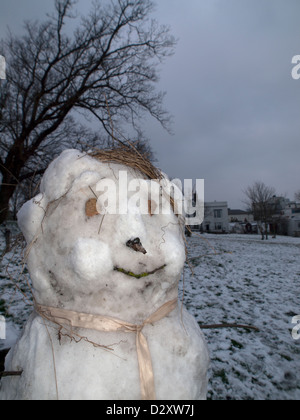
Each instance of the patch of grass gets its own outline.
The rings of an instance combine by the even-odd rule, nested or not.
[[[226,372],[224,369],[220,369],[222,370],[217,371],[214,373],[214,377],[219,378],[220,378],[223,383],[228,385],[229,383]]]
[[[6,302],[2,299],[0,299],[0,313],[5,313],[6,311]]]
[[[240,343],[235,340],[231,339],[231,345],[232,343],[231,350],[234,348],[240,349],[240,350],[244,348],[244,346]]]

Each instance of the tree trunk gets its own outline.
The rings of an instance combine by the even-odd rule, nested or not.
[[[264,240],[265,239],[263,226],[259,226],[259,228],[262,238],[260,239]]]
[[[11,230],[6,228],[4,232],[5,236],[6,246],[5,250],[5,254],[9,252],[10,252],[11,248]]]
[[[267,241],[269,239],[268,228],[268,222],[265,222],[265,235]]]
[[[0,226],[6,220],[8,215],[9,209],[9,203],[15,191],[17,185],[16,184],[16,180],[13,180],[11,176],[3,176],[2,184],[0,188]]]

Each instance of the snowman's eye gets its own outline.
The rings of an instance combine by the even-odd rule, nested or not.
[[[93,217],[99,215],[99,213],[97,209],[97,199],[95,198],[91,198],[86,202],[85,209],[86,215],[89,217]]]

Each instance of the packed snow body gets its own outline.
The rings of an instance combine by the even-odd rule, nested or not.
[[[99,182],[106,180],[118,181],[120,171],[127,172],[128,182],[140,179],[141,191],[146,180],[141,174],[125,166],[105,163],[74,150],[66,151],[50,165],[41,183],[41,194],[23,206],[18,217],[19,224],[29,245],[28,266],[33,285],[35,300],[37,304],[83,313],[112,317],[135,324],[141,324],[165,303],[177,298],[179,282],[185,259],[185,250],[180,222],[174,214],[142,214],[138,206],[133,206],[129,196],[128,215],[100,214],[101,209],[87,215],[87,203],[98,197]],[[57,325],[46,320],[34,312],[27,323],[23,335],[6,359],[6,371],[24,371],[21,377],[4,378],[1,382],[0,399],[141,399],[141,394],[136,345],[136,334],[120,332],[104,332],[75,328],[73,339],[62,334]],[[147,339],[152,359],[157,399],[205,399],[209,358],[204,338],[194,318],[182,309],[180,302],[176,309],[160,321],[144,327],[143,332]],[[138,238],[145,252],[138,252],[127,245]],[[92,343],[112,347],[114,352],[95,347]],[[162,194],[162,200],[167,200],[166,194]],[[117,198],[121,196],[117,188]]]

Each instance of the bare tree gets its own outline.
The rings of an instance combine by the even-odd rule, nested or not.
[[[268,240],[268,225],[275,211],[276,204],[273,199],[276,193],[275,188],[266,186],[263,182],[255,182],[253,186],[249,186],[244,192],[247,198],[246,204],[253,213],[255,220],[261,223],[260,228],[263,240],[265,235]]]
[[[295,193],[295,200],[300,202],[300,189],[299,191]]]
[[[26,23],[24,36],[18,38],[10,35],[1,48],[0,53],[6,57],[7,67],[7,83],[1,85],[0,118],[0,172],[2,176],[2,184],[0,190],[0,224],[5,220],[10,200],[20,182],[44,171],[50,152],[54,149],[58,153],[62,149],[70,146],[70,139],[80,142],[85,138],[86,142],[97,140],[89,131],[76,123],[76,110],[97,120],[104,131],[116,141],[118,128],[124,122],[129,122],[135,127],[145,111],[167,128],[169,116],[162,107],[164,94],[155,90],[155,84],[158,80],[157,66],[164,58],[172,53],[175,42],[168,29],[148,19],[154,5],[151,0],[112,0],[108,3],[96,2],[88,17],[82,17],[72,36],[68,35],[65,27],[69,19],[76,19],[72,14],[74,0],[55,0],[55,15],[42,23]]]

